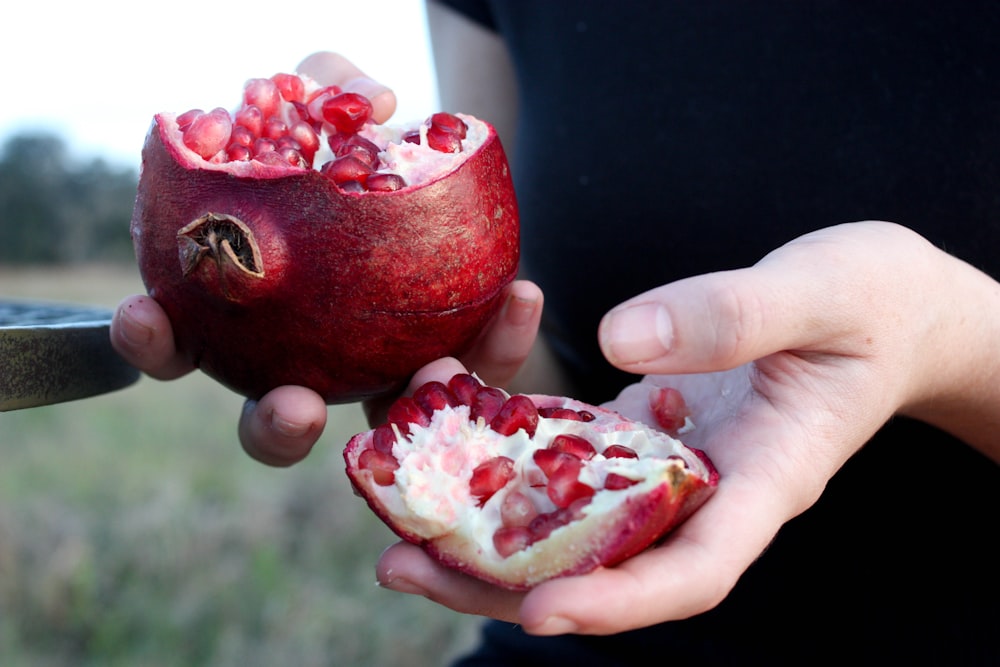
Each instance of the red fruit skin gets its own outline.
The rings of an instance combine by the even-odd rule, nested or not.
[[[354,488],[378,517],[399,537],[422,548],[441,564],[509,590],[526,591],[551,578],[585,574],[601,566],[613,566],[643,551],[660,541],[698,509],[715,491],[719,478],[718,470],[703,451],[687,448],[703,466],[702,474],[695,473],[679,459],[654,481],[651,489],[635,496],[605,512],[589,515],[586,521],[576,521],[562,526],[546,539],[534,543],[529,551],[513,554],[500,561],[491,561],[477,544],[456,533],[447,533],[431,538],[421,535],[421,525],[409,525],[396,513],[401,509],[376,491],[373,473],[359,464],[359,457],[372,446],[373,431],[365,431],[351,438],[344,451],[347,474]],[[603,408],[562,397],[531,395],[532,401],[540,408],[560,406],[620,418],[617,414]]]
[[[392,192],[344,193],[317,171],[244,162],[216,165],[197,160],[182,146],[173,116],[157,114],[142,151],[142,169],[131,226],[136,257],[146,289],[169,315],[178,348],[202,371],[242,395],[256,399],[277,386],[292,384],[313,388],[330,404],[352,402],[398,391],[413,372],[436,358],[463,353],[497,312],[504,287],[516,277],[519,258],[519,228],[517,207],[504,151],[493,128],[483,146],[454,171],[429,183]],[[243,223],[259,247],[259,276],[226,262],[201,261],[185,276],[184,245],[177,232],[207,214],[234,216]]]

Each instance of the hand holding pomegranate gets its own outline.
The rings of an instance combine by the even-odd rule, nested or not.
[[[999,336],[1000,291],[995,282],[898,225],[872,222],[842,225],[806,235],[768,255],[754,267],[684,279],[633,298],[606,315],[599,332],[608,359],[623,369],[652,375],[625,389],[609,407],[652,424],[647,399],[650,384],[677,387],[688,401],[696,427],[684,441],[705,450],[720,471],[720,482],[714,495],[661,545],[615,567],[543,583],[526,594],[497,589],[436,564],[420,549],[401,542],[384,552],[378,567],[379,582],[390,588],[423,595],[459,611],[486,615],[520,624],[530,634],[610,634],[702,613],[720,602],[785,523],[814,504],[835,472],[894,414],[905,414],[937,424],[1000,462],[994,406],[1000,399],[996,368],[983,369],[975,350]],[[446,361],[423,370],[413,382],[441,379],[462,369]]]
[[[258,400],[247,400],[239,418],[238,433],[242,446],[251,457],[267,465],[288,466],[305,458],[322,433],[327,420],[327,405],[316,392],[301,386],[283,386],[270,391]],[[508,287],[500,313],[478,342],[462,359],[471,368],[476,368],[481,376],[497,384],[507,384],[527,357],[535,340],[542,309],[542,293],[529,281],[517,280]],[[111,327],[111,340],[118,353],[132,365],[154,378],[165,380],[177,379],[195,369],[175,348],[170,321],[163,309],[149,296],[133,295],[122,300],[116,310]],[[384,410],[383,401],[373,400],[365,405],[371,414]]]
[[[398,373],[400,369],[393,366],[395,356],[402,354],[415,359],[413,345],[455,345],[447,341],[452,334],[432,329],[454,320],[455,330],[468,329],[468,333],[457,334],[456,341],[478,335],[478,342],[471,346],[464,342],[457,344],[466,349],[464,359],[498,382],[506,382],[521,364],[534,340],[540,314],[541,294],[533,284],[524,281],[508,284],[517,263],[516,215],[512,195],[503,195],[505,204],[486,197],[479,199],[472,197],[468,181],[462,187],[467,199],[474,199],[490,209],[493,221],[496,255],[496,276],[490,276],[482,269],[471,280],[459,279],[463,283],[448,286],[439,273],[414,280],[415,276],[394,278],[384,267],[377,272],[391,283],[394,279],[414,294],[400,312],[400,327],[396,334],[391,334],[377,353],[380,365],[389,360],[389,366],[363,380],[319,380],[308,388],[270,375],[267,369],[288,368],[288,362],[247,362],[261,350],[259,344],[271,340],[265,335],[247,349],[249,357],[224,359],[232,348],[232,335],[235,329],[254,325],[241,313],[242,325],[233,321],[216,327],[216,333],[223,337],[202,347],[202,324],[206,318],[205,313],[198,314],[191,298],[200,299],[203,293],[216,304],[209,309],[230,310],[226,300],[238,301],[243,297],[230,293],[235,275],[250,275],[244,270],[235,271],[221,268],[230,261],[221,258],[233,253],[220,252],[213,262],[204,263],[203,259],[225,249],[228,240],[187,243],[198,251],[191,257],[194,261],[212,265],[203,273],[192,264],[183,268],[183,277],[179,276],[176,264],[177,250],[172,247],[161,256],[159,242],[147,240],[154,236],[162,236],[164,246],[174,244],[174,230],[168,228],[175,224],[179,211],[158,212],[161,191],[182,192],[186,186],[180,183],[191,172],[196,180],[205,172],[230,165],[254,186],[264,187],[269,177],[257,182],[255,177],[271,168],[283,169],[288,166],[266,161],[272,153],[254,156],[253,161],[235,155],[237,131],[245,128],[249,121],[230,119],[224,110],[219,109],[221,122],[232,129],[233,144],[225,149],[204,148],[204,138],[213,136],[207,114],[194,111],[180,116],[192,116],[196,120],[176,124],[172,116],[161,115],[157,119],[144,155],[144,177],[141,182],[133,228],[138,253],[146,257],[140,264],[152,297],[131,296],[121,303],[112,326],[112,342],[125,359],[154,377],[165,379],[175,378],[193,369],[193,359],[199,359],[202,368],[250,397],[240,420],[240,439],[251,456],[271,465],[286,465],[296,462],[306,455],[324,428],[327,402],[343,402],[385,392],[376,387],[389,386],[376,375]],[[338,98],[355,94],[365,101],[365,118],[373,124],[383,124],[395,110],[395,98],[392,91],[367,77],[353,64],[338,54],[323,52],[311,55],[300,64],[298,73],[303,76],[277,75],[270,80],[258,79],[248,82],[244,95],[244,103],[237,115],[248,109],[254,110],[271,98],[256,89],[262,84],[276,96],[279,88],[283,101],[272,101],[282,114],[308,116],[304,102],[292,96],[302,96],[302,85],[312,90],[313,100],[321,100],[325,90],[334,91],[327,96]],[[362,306],[372,312],[360,314],[359,322],[376,322],[362,327],[359,353],[376,348],[370,336],[396,326],[387,321],[377,325],[394,306],[379,305],[380,295],[353,300],[373,305]],[[411,218],[412,212],[395,211],[388,219],[389,224],[414,230],[422,245],[431,248],[432,237],[456,239],[467,250],[476,244],[471,236],[456,236],[450,231],[441,233],[419,228],[418,221]],[[291,303],[303,287],[302,281],[293,281],[292,292],[263,306],[262,313],[270,313],[273,321],[289,322],[288,332],[303,329],[294,325],[294,317],[286,315],[302,310],[302,304]],[[319,239],[310,247],[307,235],[304,251],[292,264],[307,266],[317,261],[301,255],[330,255],[350,245],[349,253],[358,254],[360,233],[356,230],[324,249]],[[162,144],[155,139],[160,139],[185,162],[190,162],[175,180],[172,176],[164,183],[147,185],[148,199],[143,196],[144,183],[151,183],[166,163],[168,171],[175,168],[169,159],[163,160]],[[406,139],[408,145],[415,145],[432,155],[445,155],[460,152],[462,141],[444,147],[432,128],[427,130],[427,138]],[[281,221],[284,214],[290,219],[295,207],[277,201],[273,223],[264,216],[262,236],[272,234],[265,227],[287,227],[289,233],[306,221],[291,223]],[[320,307],[326,312],[335,313],[345,321],[351,318],[332,293],[344,291],[338,285],[320,286],[321,299],[324,304]],[[260,245],[265,253],[267,244],[279,250],[274,253],[272,271],[280,276],[290,274],[281,247],[287,238]],[[343,332],[331,331],[329,326],[312,326],[303,340],[318,340],[324,337],[336,342],[347,337]],[[334,187],[345,192],[359,181],[353,179],[339,180],[332,170],[319,179],[320,187]],[[432,305],[421,295],[429,290],[419,288],[423,281],[446,295],[448,300],[459,299],[454,303]],[[329,348],[343,363],[327,360],[332,367],[326,378],[331,379],[340,373],[339,367],[354,365],[353,355]],[[349,215],[340,211],[330,220],[318,219],[317,230],[347,226]],[[313,373],[308,368],[320,366],[315,360],[330,357],[318,350],[304,351],[304,377]],[[327,273],[361,275],[344,261]],[[300,155],[290,171],[295,178],[309,171]],[[355,128],[345,129],[339,125],[329,139],[354,136]],[[352,162],[354,153],[341,155],[338,150],[336,158],[324,166]],[[233,195],[228,205],[242,209],[249,195]],[[465,229],[475,228],[471,214],[467,212],[457,218]],[[415,243],[390,239],[404,253],[415,250]],[[378,294],[393,293],[391,284],[382,290],[373,280],[365,280],[357,279],[370,284]],[[284,302],[292,309],[283,317],[276,315],[275,306]],[[435,307],[456,314],[459,318],[434,316]],[[221,285],[225,299],[217,301],[212,284]],[[189,278],[199,274],[209,280],[198,287]],[[339,122],[339,116],[331,120],[312,120],[312,126],[317,128],[324,123]],[[364,360],[356,366],[367,376],[371,369]],[[417,148],[399,148],[401,154],[419,153]],[[287,345],[287,335],[278,332],[279,345]],[[302,192],[294,195],[298,207],[302,208]],[[286,92],[284,86],[299,85],[299,91]],[[433,210],[426,202],[417,206],[420,211]],[[486,331],[476,334],[485,321],[490,323]],[[207,224],[220,217],[212,213],[198,219],[213,218]],[[178,242],[184,241],[184,229],[177,233]],[[175,125],[182,128],[189,123],[179,134],[171,128]],[[241,239],[233,239],[232,248],[242,244]],[[344,369],[345,378],[353,376],[354,371]],[[449,257],[448,252],[438,251],[436,256]],[[205,206],[218,206],[220,202],[205,202]],[[196,203],[194,210],[202,210],[203,203]],[[199,234],[204,224],[194,223]],[[412,258],[412,264],[419,267],[421,261]],[[243,233],[252,232],[242,222]],[[422,328],[436,320],[439,324],[432,324],[430,329]],[[494,174],[497,184],[505,180]],[[240,308],[253,308],[245,301]],[[378,411],[373,400],[369,409]],[[434,150],[429,150],[420,145],[421,141]],[[169,309],[173,312],[174,321],[170,322]],[[464,319],[460,312],[466,312],[471,315]],[[319,101],[310,101],[310,105],[319,106]],[[322,114],[327,117],[325,102]],[[187,148],[180,147],[179,137]],[[426,298],[432,301],[437,297],[432,295]],[[197,126],[204,119],[205,127]],[[383,247],[376,238],[376,247]],[[462,170],[460,160],[456,170]],[[463,122],[449,115],[457,123]],[[495,147],[489,151],[497,155]],[[425,271],[434,272],[435,266]],[[375,185],[366,188],[375,191]],[[325,270],[319,267],[320,276]],[[320,387],[326,388],[322,395]]]

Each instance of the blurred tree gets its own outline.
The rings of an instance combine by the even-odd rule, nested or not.
[[[128,229],[137,183],[137,174],[130,168],[114,168],[101,158],[80,162],[72,159],[63,140],[58,136],[46,133],[25,133],[11,136],[0,149],[0,263],[69,263],[89,261],[129,261],[133,258]]]

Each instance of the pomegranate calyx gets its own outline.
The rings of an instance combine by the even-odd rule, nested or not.
[[[233,278],[246,279],[262,279],[265,274],[260,250],[251,229],[241,220],[229,214],[207,213],[181,228],[177,233],[178,250],[182,273],[186,277],[197,269],[206,259],[215,268],[222,291],[227,298],[231,298],[228,286]]]

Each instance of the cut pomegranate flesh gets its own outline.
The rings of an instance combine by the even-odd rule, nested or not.
[[[422,546],[441,563],[505,587],[522,591],[552,577],[585,573],[600,565],[613,565],[652,545],[705,501],[716,485],[718,476],[707,457],[660,430],[632,421],[612,411],[560,397],[515,395],[481,384],[476,377],[462,373],[445,385],[437,381],[419,388],[414,396],[433,396],[433,400],[398,399],[389,412],[390,423],[351,438],[344,453],[347,473],[356,489],[378,516],[402,538]],[[477,415],[477,407],[485,403],[492,407]]]

